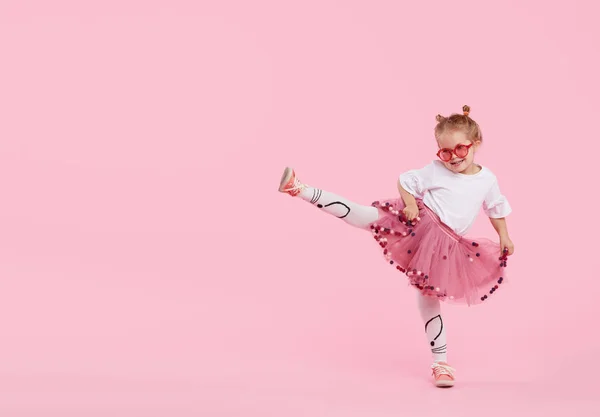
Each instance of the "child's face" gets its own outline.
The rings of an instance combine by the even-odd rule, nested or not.
[[[452,158],[449,162],[442,161],[447,169],[453,172],[462,173],[470,169],[473,163],[475,153],[481,142],[474,142],[468,151],[468,154],[462,158],[453,153]],[[468,139],[465,133],[460,131],[449,131],[442,134],[438,141],[439,148],[455,149],[457,145],[461,144],[464,145],[471,145],[472,142]]]

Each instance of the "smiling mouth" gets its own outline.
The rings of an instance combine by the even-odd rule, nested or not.
[[[462,159],[457,161],[451,162],[452,167],[453,166],[457,166],[461,164],[464,160],[465,159]]]

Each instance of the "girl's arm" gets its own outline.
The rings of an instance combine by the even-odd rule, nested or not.
[[[433,162],[428,165],[420,169],[405,172],[399,176],[397,186],[399,193],[406,207],[402,211],[411,222],[413,219],[418,218],[419,211],[416,198],[422,199],[427,191],[432,187],[434,181],[436,165]]]
[[[512,255],[514,252],[514,246],[509,236],[506,221],[506,217],[511,213],[512,209],[504,196],[501,192],[497,180],[495,180],[484,201],[483,207],[499,237],[502,255]]]
[[[398,180],[397,187],[402,199],[407,207],[417,207],[417,205],[415,197],[403,188],[400,182],[400,180]]]
[[[505,248],[507,251],[507,255],[512,255],[514,252],[514,246],[509,236],[506,222],[506,218],[490,218],[491,223],[498,234],[500,239],[501,252],[504,252]]]
[[[419,211],[416,201],[415,197],[403,188],[399,179],[398,184],[398,189],[402,199],[404,201],[405,205],[403,212],[407,219],[411,221],[418,217]]]

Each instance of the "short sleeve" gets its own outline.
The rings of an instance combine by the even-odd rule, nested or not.
[[[399,180],[402,187],[408,192],[416,198],[423,199],[427,191],[432,188],[434,179],[434,170],[435,172],[434,162],[420,169],[408,171],[400,175]]]
[[[512,211],[511,207],[505,196],[501,192],[497,180],[495,180],[493,185],[487,194],[484,201],[483,206],[484,211],[488,217],[493,218],[503,218],[509,215]]]

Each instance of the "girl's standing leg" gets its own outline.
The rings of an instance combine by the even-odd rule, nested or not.
[[[447,356],[446,329],[442,318],[441,311],[440,301],[433,297],[425,296],[418,292],[417,301],[420,314],[425,324],[425,330],[432,354],[434,362],[447,362]]]
[[[447,353],[446,330],[445,324],[442,318],[441,311],[440,301],[434,297],[422,295],[419,291],[417,298],[418,307],[422,318],[425,324],[425,330],[434,361],[432,367],[435,384],[440,387],[449,387],[454,385],[454,369],[447,364]]]
[[[279,191],[298,197],[316,206],[320,209],[341,219],[353,226],[360,228],[366,228],[372,223],[379,219],[379,213],[376,207],[360,205],[332,193],[316,188],[307,185],[300,182],[291,168],[285,168],[280,184]]]

